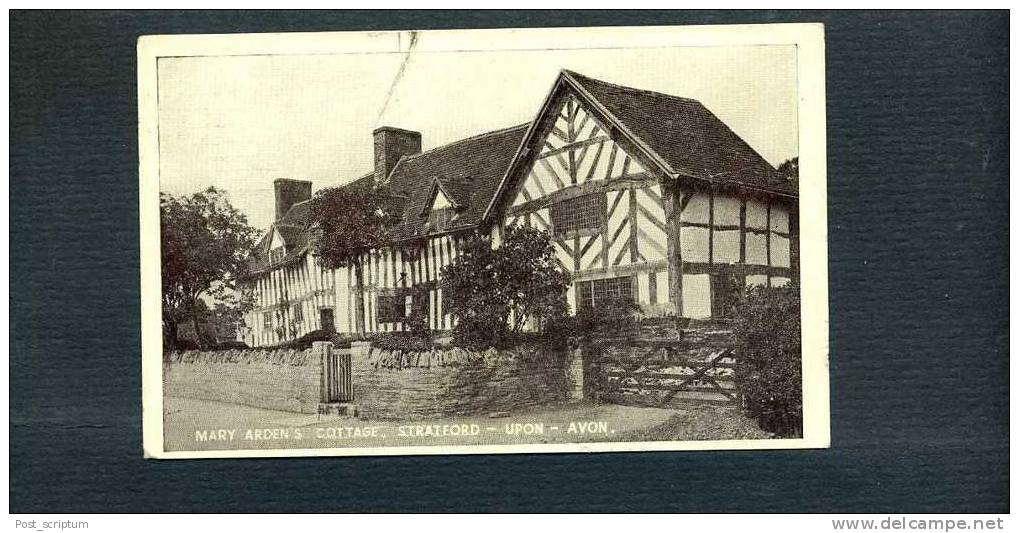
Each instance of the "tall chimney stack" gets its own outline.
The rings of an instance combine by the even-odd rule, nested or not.
[[[274,182],[275,204],[275,220],[279,222],[294,204],[311,199],[312,195],[312,182],[308,181],[289,179],[276,179]]]
[[[384,126],[373,131],[374,143],[374,162],[375,166],[374,176],[376,183],[384,183],[401,157],[421,153],[421,133],[392,127]]]

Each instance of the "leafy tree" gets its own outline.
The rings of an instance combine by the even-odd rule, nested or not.
[[[339,187],[322,189],[315,194],[310,203],[311,222],[316,234],[314,250],[320,261],[326,268],[352,268],[355,275],[355,323],[357,332],[365,332],[363,309],[363,277],[362,256],[391,242],[392,229],[400,220],[401,199],[388,193],[385,189],[371,184],[355,184]]]
[[[567,314],[568,310],[564,295],[569,285],[569,276],[559,269],[549,236],[546,232],[524,227],[509,227],[501,246],[493,248],[487,239],[475,235],[465,242],[459,257],[441,270],[444,304],[457,321],[453,331],[455,343],[473,347],[487,347],[501,344],[509,333],[517,333],[532,319],[537,320],[539,329]]]
[[[177,346],[177,326],[189,319],[197,332],[200,315],[207,307],[199,300],[203,296],[226,300],[226,294],[235,289],[237,279],[244,271],[253,251],[258,232],[248,225],[246,217],[229,203],[223,191],[212,187],[188,196],[178,197],[161,193],[160,200],[162,292],[162,318],[165,349],[172,350]]]
[[[777,170],[779,174],[788,179],[793,180],[798,179],[798,157],[794,157],[785,161],[778,166]]]

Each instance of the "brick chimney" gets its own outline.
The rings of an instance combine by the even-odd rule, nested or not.
[[[392,127],[384,126],[373,131],[374,143],[374,176],[377,183],[385,182],[401,157],[421,153],[421,133]]]
[[[312,195],[312,182],[299,180],[287,179],[276,179],[274,182],[275,204],[275,220],[278,221],[283,217],[294,204],[311,199]]]

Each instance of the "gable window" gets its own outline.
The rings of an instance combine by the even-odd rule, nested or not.
[[[567,236],[597,233],[601,226],[601,219],[606,210],[606,197],[604,193],[592,193],[572,198],[555,203],[550,206],[550,214],[554,234],[560,236]]]
[[[283,261],[285,254],[285,248],[281,246],[270,250],[269,258],[270,260],[270,264],[277,264]]]
[[[634,301],[632,277],[618,277],[578,282],[576,282],[576,296],[577,308],[598,308],[609,304],[615,300],[623,299]]]
[[[440,230],[444,229],[455,219],[460,207],[447,196],[438,180],[434,180],[430,196],[431,200],[423,212],[423,214],[427,219],[429,227],[434,230]]]
[[[445,228],[452,220],[456,214],[455,209],[451,207],[430,210],[428,214],[428,222],[431,227],[437,230],[445,229]]]
[[[406,296],[401,292],[397,291],[381,292],[377,298],[377,318],[379,323],[392,323],[403,322],[407,315],[406,310]]]

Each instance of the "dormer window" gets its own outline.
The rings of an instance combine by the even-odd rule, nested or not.
[[[440,181],[437,178],[433,183],[429,201],[422,213],[423,217],[427,218],[428,225],[433,229],[440,229],[445,227],[456,218],[461,208],[444,189]]]
[[[270,264],[274,265],[282,262],[285,256],[285,248],[281,246],[271,249],[269,255]]]

